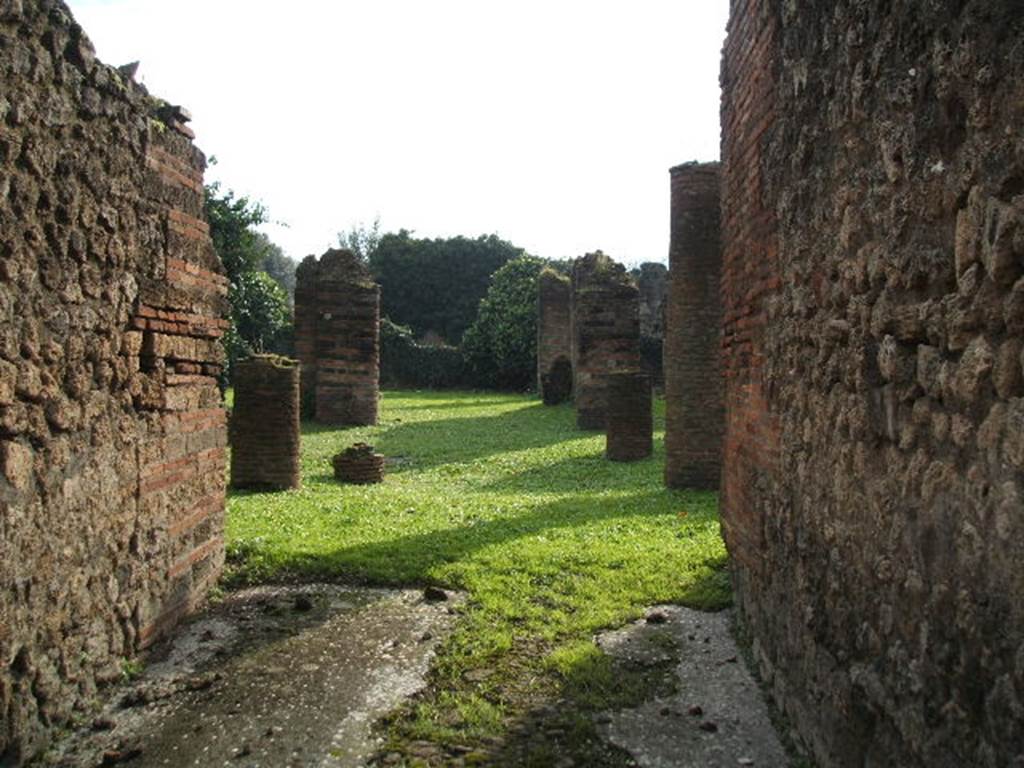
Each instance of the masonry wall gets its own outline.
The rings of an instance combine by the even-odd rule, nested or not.
[[[657,339],[663,338],[668,282],[668,269],[664,264],[653,262],[646,262],[640,265],[637,283],[639,294],[639,319],[641,336],[645,336]]]
[[[95,60],[92,47],[63,4],[52,0],[0,2],[0,331],[0,764],[17,764],[44,747],[49,732],[93,700],[97,686],[120,677],[122,663],[196,605],[222,568],[225,420],[216,378],[220,371],[227,284],[202,219],[203,155],[193,147],[185,113],[150,98],[142,87]]]
[[[327,252],[318,260],[310,255],[299,265],[296,276],[295,317],[296,352],[301,364],[303,401],[307,413],[322,423],[338,425],[369,425],[377,423],[379,394],[379,336],[380,290],[367,268],[351,251],[334,249]]]
[[[573,354],[574,396],[578,427],[582,429],[604,429],[606,425],[607,387],[607,374],[623,370],[640,369],[638,290],[622,266],[599,251],[581,257],[574,262],[571,278],[571,330],[573,337]]]
[[[272,355],[256,355],[236,364],[233,371],[234,401],[230,421],[231,449],[231,483],[233,487],[278,490],[299,488],[301,483],[300,448],[300,372],[296,361]]]
[[[571,370],[572,344],[570,314],[570,298],[571,288],[569,278],[549,269],[540,272],[538,283],[538,335],[537,340],[538,376],[538,390],[545,402],[557,403],[565,400],[571,393]],[[555,374],[555,367],[559,360],[563,361],[561,365],[569,364],[568,391],[565,386],[564,375]]]
[[[1024,568],[1024,376],[1021,353],[1024,337],[1024,56],[1022,16],[1015,0],[834,2],[822,7],[734,0],[723,64],[723,357],[728,411],[722,513],[740,612],[775,696],[822,766],[1009,766],[1024,763]]]
[[[719,194],[719,163],[690,163],[671,168],[670,284],[664,345],[666,412],[665,445],[666,449],[665,480],[669,487],[715,490],[719,488],[724,417],[720,357],[722,315],[720,297],[721,263]]]

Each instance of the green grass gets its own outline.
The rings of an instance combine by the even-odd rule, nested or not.
[[[327,579],[379,584],[437,584],[469,594],[453,635],[443,647],[432,671],[430,691],[395,719],[393,736],[464,744],[500,734],[544,698],[567,695],[582,709],[596,709],[622,694],[613,683],[616,674],[590,640],[595,631],[634,619],[650,604],[669,601],[712,610],[728,604],[729,592],[715,494],[667,491],[663,486],[663,403],[657,403],[655,456],[629,465],[610,462],[603,457],[604,435],[577,431],[570,406],[546,407],[526,396],[468,393],[385,392],[380,427],[341,430],[303,424],[303,489],[285,493],[232,493],[228,509],[229,582]],[[384,484],[360,487],[340,485],[333,480],[330,457],[360,439],[373,444],[392,461]],[[482,669],[487,675],[467,684],[465,674]]]

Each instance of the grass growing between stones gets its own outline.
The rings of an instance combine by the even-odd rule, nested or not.
[[[651,604],[668,601],[711,610],[728,604],[729,590],[714,494],[669,491],[663,488],[663,403],[656,403],[656,456],[644,461],[618,465],[603,458],[604,435],[576,431],[571,406],[546,407],[530,397],[484,393],[385,392],[379,427],[340,430],[309,424],[303,426],[303,489],[285,493],[233,493],[228,506],[229,581],[235,583],[292,580],[339,580],[384,585],[434,584],[467,592],[456,629],[436,660],[428,690],[395,716],[389,727],[396,764],[500,762],[549,766],[574,754],[578,764],[622,764],[622,756],[597,748],[592,714],[638,699],[650,687],[649,670],[616,669],[591,641],[595,631],[637,618]],[[346,487],[333,481],[330,456],[359,440],[370,442],[390,460],[383,485]]]

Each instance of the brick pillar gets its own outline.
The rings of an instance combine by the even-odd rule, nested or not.
[[[312,257],[305,259],[297,272],[296,303],[296,345],[304,380],[302,387],[304,403],[309,404],[316,421],[336,425],[371,425],[377,423],[379,391],[379,318],[380,290],[366,267],[350,250],[330,250],[318,261]]]
[[[651,456],[653,448],[653,429],[651,377],[643,371],[619,371],[607,375],[607,412],[606,457],[613,461],[633,461]]]
[[[316,257],[308,256],[297,266],[294,300],[294,327],[295,353],[300,365],[301,417],[312,419],[315,413],[315,394],[317,363],[317,315],[316,288],[318,265]]]
[[[572,341],[570,325],[570,279],[550,269],[541,271],[538,282],[538,330],[537,347],[538,369],[538,390],[546,404],[558,404],[568,399],[572,390]]]
[[[670,256],[671,284],[669,290],[664,355],[666,403],[666,450],[665,483],[674,488],[717,489],[720,483],[722,434],[724,426],[723,389],[719,360],[722,318],[720,296],[721,255],[719,201],[719,163],[689,163],[671,168],[671,229]]]
[[[599,251],[577,259],[573,266],[571,302],[573,345],[573,364],[577,426],[581,429],[604,429],[606,422],[606,378],[609,373],[640,368],[639,337],[639,296],[637,288],[622,266]]]
[[[238,363],[234,375],[235,398],[231,421],[231,483],[236,488],[292,489],[300,487],[299,370],[296,361],[271,355],[259,355]]]

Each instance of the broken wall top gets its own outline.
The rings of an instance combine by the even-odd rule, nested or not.
[[[344,283],[367,288],[377,286],[374,278],[367,265],[359,256],[349,249],[329,249],[318,259],[310,254],[297,266],[296,277],[297,281],[305,282],[310,279],[320,283]]]
[[[613,290],[627,292],[633,292],[637,290],[636,284],[628,273],[625,267],[601,251],[597,251],[580,257],[572,265],[572,283],[575,290],[584,292],[592,289],[603,290]]]

